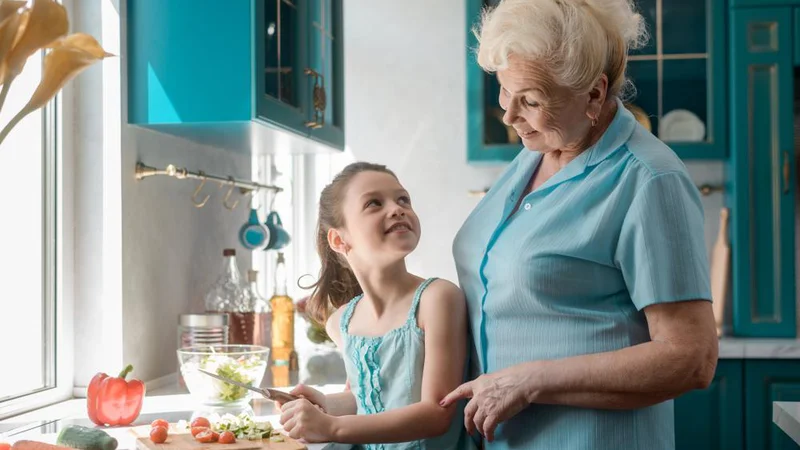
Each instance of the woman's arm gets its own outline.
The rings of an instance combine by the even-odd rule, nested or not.
[[[411,405],[376,414],[364,415],[327,416],[300,402],[295,405],[287,404],[281,419],[290,435],[313,440],[328,440],[343,443],[405,442],[433,437],[445,433],[450,426],[455,410],[454,405],[444,409],[438,402],[463,381],[467,347],[466,342],[466,306],[463,293],[450,282],[438,281],[431,284],[423,295],[419,311],[419,322],[425,333],[425,354],[422,384],[421,401]]]
[[[713,377],[717,363],[718,343],[710,302],[700,300],[674,303],[654,304],[644,309],[651,335],[650,342],[614,351],[553,360],[528,362],[486,375],[461,386],[446,398],[443,404],[448,405],[460,398],[472,398],[465,410],[465,424],[470,431],[475,428],[489,439],[497,424],[511,417],[532,403],[556,404],[601,409],[629,409],[645,407],[670,399],[690,390],[708,387]]]
[[[718,339],[716,335],[712,310],[710,302],[700,300],[676,303],[654,304],[644,309],[652,341],[616,351],[534,363],[530,372],[532,378],[527,399],[532,403],[548,403],[593,408],[625,409],[646,407],[676,397],[690,390],[707,388],[713,378],[718,360]]]

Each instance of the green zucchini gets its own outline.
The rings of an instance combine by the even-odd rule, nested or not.
[[[118,445],[118,441],[103,430],[76,425],[71,425],[62,429],[57,438],[57,444],[64,446],[82,450],[116,450]]]

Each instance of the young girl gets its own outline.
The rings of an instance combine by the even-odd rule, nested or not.
[[[443,409],[438,403],[462,383],[465,372],[467,323],[465,299],[459,288],[447,281],[421,278],[407,271],[404,258],[418,246],[421,230],[408,193],[386,166],[360,162],[347,166],[320,194],[317,247],[322,263],[321,274],[306,308],[319,320],[325,320],[328,333],[343,353],[350,389],[338,394],[325,395],[302,384],[292,392],[305,398],[282,405],[281,423],[290,436],[313,442],[333,442],[359,444],[376,449],[461,449],[474,447],[463,427],[463,411],[458,405]]]

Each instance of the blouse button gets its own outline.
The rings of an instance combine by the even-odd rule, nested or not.
[[[530,203],[526,203],[524,206],[525,211],[526,210],[530,210],[532,206],[531,205]]]

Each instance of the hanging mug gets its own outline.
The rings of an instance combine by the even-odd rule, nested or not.
[[[251,250],[260,248],[270,241],[271,235],[270,229],[260,224],[258,216],[257,209],[251,208],[248,222],[241,227],[239,233],[239,239],[241,244],[246,248]]]
[[[275,210],[269,213],[264,226],[268,229],[269,237],[265,250],[278,250],[287,246],[291,240],[289,233],[284,229],[279,215]]]

